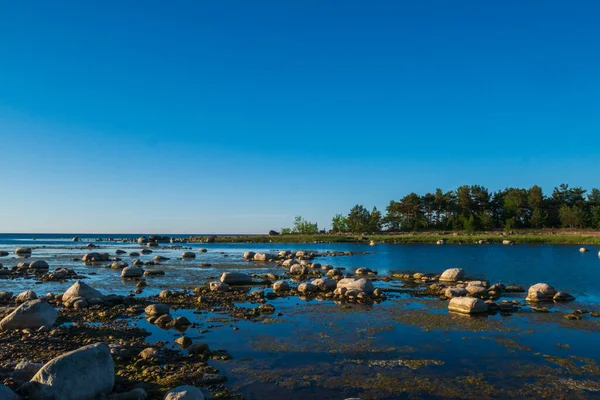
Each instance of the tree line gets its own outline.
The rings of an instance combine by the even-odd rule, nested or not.
[[[428,230],[463,230],[468,231],[502,229],[507,230],[529,228],[583,228],[600,229],[600,190],[594,188],[589,192],[579,187],[571,187],[562,183],[559,187],[555,187],[551,195],[545,196],[540,186],[535,185],[528,189],[518,188],[507,188],[501,191],[491,192],[483,186],[475,185],[464,185],[450,191],[438,189],[434,192],[421,195],[413,192],[396,201],[392,200],[386,208],[384,215],[375,207],[370,211],[362,205],[357,204],[346,215],[338,214],[333,217],[331,231],[335,233],[370,233],[384,230],[392,232]],[[313,232],[319,232],[314,223]]]

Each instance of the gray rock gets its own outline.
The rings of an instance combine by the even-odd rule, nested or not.
[[[529,288],[528,293],[526,300],[531,302],[548,301],[553,299],[553,296],[558,292],[555,288],[545,283],[539,283],[534,285]]]
[[[451,288],[449,288],[445,290],[444,295],[448,298],[463,297],[467,295],[468,293],[467,289],[463,288],[455,287]]]
[[[121,273],[121,277],[124,278],[135,278],[142,277],[144,272],[142,268],[137,267],[133,266],[131,266],[123,269]]]
[[[345,278],[337,282],[337,288],[344,288],[347,290],[351,290],[356,289],[360,291],[368,294],[372,294],[375,288],[370,280],[364,278],[358,279],[349,278]]]
[[[33,378],[33,377],[43,366],[43,364],[23,361],[16,365],[14,370],[13,375],[15,379],[21,382],[28,381]]]
[[[16,300],[19,303],[23,303],[29,301],[34,300],[38,298],[35,292],[31,291],[27,291],[21,293],[17,295]]]
[[[292,265],[299,264],[299,261],[295,259],[288,259],[284,261],[283,260],[282,266],[288,268],[292,266]]]
[[[110,257],[111,256],[107,253],[102,253],[93,252],[85,254],[82,258],[82,261],[85,263],[100,262],[109,261]]]
[[[43,271],[48,271],[49,269],[49,264],[44,260],[37,260],[30,263],[29,268],[30,270]]]
[[[464,271],[460,268],[452,268],[444,271],[441,275],[439,279],[441,281],[454,281],[461,280],[464,276]]]
[[[10,254],[6,251],[0,251],[0,257],[5,257],[9,255]]]
[[[14,251],[15,254],[20,256],[31,255],[32,253],[32,249],[28,247],[18,247],[20,248],[16,248]]]
[[[256,253],[251,251],[248,251],[244,253],[243,258],[247,260],[249,260],[253,259]]]
[[[144,271],[144,275],[147,276],[161,276],[165,275],[165,272],[163,270],[155,269],[147,269]]]
[[[43,326],[50,327],[56,322],[57,316],[56,310],[47,302],[37,299],[24,303],[15,310],[0,321],[0,331],[31,328],[32,329],[37,329]]]
[[[114,363],[108,346],[104,342],[83,347],[71,352],[62,355],[50,361],[28,382],[20,389],[27,394],[31,400],[57,399],[64,400],[93,400],[112,391],[115,379]]]
[[[252,278],[248,275],[244,273],[238,272],[224,272],[220,278],[221,282],[225,283],[229,285],[237,285],[252,284]]]
[[[480,299],[468,297],[455,297],[450,300],[448,307],[449,311],[467,314],[476,314],[483,313],[487,312],[489,306],[485,302]]]
[[[284,281],[277,281],[275,282],[274,282],[272,287],[275,292],[287,291],[290,290],[290,286],[288,282]]]
[[[209,283],[209,287],[211,291],[226,291],[229,289],[229,285],[225,283],[218,281],[214,281]]]
[[[81,297],[85,299],[88,303],[92,303],[97,304],[104,302],[105,296],[99,291],[91,287],[85,283],[81,281],[76,281],[62,296],[62,303],[68,303],[77,298]]]
[[[165,304],[154,304],[150,305],[145,308],[145,312],[147,316],[153,316],[168,315],[170,312],[169,306]]]
[[[256,261],[266,261],[269,259],[269,255],[265,253],[257,253],[253,256],[253,260]]]
[[[337,281],[331,279],[325,278],[320,278],[312,281],[311,283],[319,288],[320,290],[325,291],[332,291],[336,289],[337,285]]]
[[[170,391],[165,395],[164,400],[204,400],[205,398],[202,392],[198,388],[191,386],[180,386],[175,388]]]
[[[553,300],[556,301],[574,301],[575,299],[575,297],[568,293],[564,292],[558,292],[553,296]]]
[[[4,385],[0,384],[0,399],[5,400],[18,400],[21,398],[16,394],[11,390],[11,389]]]
[[[295,275],[303,275],[307,273],[308,272],[307,268],[303,265],[299,264],[294,264],[290,267],[289,272],[290,274]]]
[[[310,283],[301,283],[298,287],[298,292],[303,293],[313,293],[319,291],[319,288],[316,286]]]
[[[196,254],[193,252],[187,251],[182,253],[182,258],[189,258],[191,259],[196,258]]]

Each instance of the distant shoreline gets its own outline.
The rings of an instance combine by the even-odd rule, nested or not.
[[[375,244],[379,243],[394,244],[409,244],[414,243],[435,244],[442,240],[446,244],[480,244],[480,242],[501,244],[505,241],[510,241],[516,244],[567,244],[600,245],[600,231],[540,230],[529,230],[525,231],[515,231],[509,234],[502,232],[478,232],[474,233],[434,232],[401,233],[353,234],[324,234],[304,235],[300,234],[280,235],[215,235],[214,243],[344,243],[369,244],[372,240]],[[208,236],[194,236],[187,237],[190,243],[205,243]]]

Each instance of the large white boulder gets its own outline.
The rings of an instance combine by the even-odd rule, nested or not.
[[[553,299],[553,296],[558,292],[555,288],[545,283],[537,283],[529,288],[528,293],[526,300],[531,302],[548,301]]]
[[[112,392],[115,379],[114,363],[108,345],[103,342],[83,347],[55,358],[43,366],[39,372],[26,384],[20,389],[28,395],[30,400],[58,399],[63,400],[92,400]]]
[[[81,281],[77,281],[63,294],[62,299],[62,303],[67,303],[76,298],[82,297],[89,303],[97,303],[101,302],[105,300],[105,296],[99,291],[91,287],[85,283]]]
[[[464,277],[464,273],[463,269],[459,268],[451,268],[446,270],[441,274],[441,275],[439,279],[441,281],[455,281],[460,280]]]
[[[481,299],[469,297],[455,297],[450,300],[448,307],[449,311],[467,314],[478,314],[487,312],[488,308],[488,304],[481,300]]]
[[[356,289],[362,292],[369,294],[373,293],[375,289],[371,281],[367,279],[363,278],[359,279],[348,278],[344,278],[337,282],[337,288],[344,288],[347,290],[351,290]]]
[[[24,303],[15,310],[0,321],[0,331],[31,328],[32,329],[37,329],[43,326],[51,327],[56,322],[57,316],[56,310],[48,303],[42,300],[36,299]]]

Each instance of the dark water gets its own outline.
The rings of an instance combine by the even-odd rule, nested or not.
[[[474,318],[448,314],[446,301],[391,292],[388,301],[370,306],[345,307],[332,301],[303,301],[296,297],[282,298],[270,301],[282,315],[260,323],[234,319],[227,316],[190,310],[177,310],[173,316],[184,315],[200,326],[184,333],[195,342],[204,341],[214,349],[226,348],[233,357],[231,361],[214,363],[229,379],[228,385],[248,399],[342,399],[346,397],[361,397],[366,399],[443,398],[600,398],[600,347],[600,320],[586,314],[581,321],[566,321],[564,314],[576,309],[600,310],[600,248],[591,248],[589,253],[579,253],[579,246],[537,245],[504,246],[500,245],[390,245],[310,244],[298,245],[266,244],[185,244],[195,250],[202,247],[209,251],[190,261],[176,260],[183,250],[164,245],[140,259],[147,260],[158,254],[172,258],[159,267],[166,271],[166,276],[148,279],[149,286],[142,295],[153,294],[165,288],[195,287],[226,270],[239,269],[254,273],[282,273],[281,267],[243,261],[242,254],[246,251],[304,250],[370,252],[369,254],[345,257],[324,257],[315,261],[352,269],[369,266],[381,275],[410,271],[438,273],[449,267],[462,267],[470,277],[525,286],[544,281],[577,297],[574,303],[550,306],[550,313],[537,313],[524,304],[518,313]],[[44,258],[53,266],[68,266],[85,275],[92,286],[111,293],[130,293],[135,284],[122,281],[118,271],[70,260],[86,253],[84,236],[79,244],[71,242],[71,235],[40,235],[36,237],[0,235],[0,248],[12,254],[0,260],[7,267],[23,260],[12,255],[14,247],[34,246],[33,259]],[[33,285],[33,281],[0,280],[0,290],[20,291],[33,288],[39,293],[64,291],[72,282]],[[149,341],[171,341],[182,334],[172,330],[162,330],[140,317],[131,322],[150,331]],[[113,253],[117,248],[132,251],[141,249],[136,243],[95,242],[101,251]],[[402,289],[405,285],[400,281],[375,283],[389,289]],[[505,298],[523,301],[525,295],[513,295]],[[199,263],[211,263],[213,267],[201,268]]]

